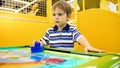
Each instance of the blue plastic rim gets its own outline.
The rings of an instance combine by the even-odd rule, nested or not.
[[[36,40],[34,47],[31,47],[31,53],[37,53],[45,51],[44,50],[44,46],[41,46],[40,42],[37,42]]]

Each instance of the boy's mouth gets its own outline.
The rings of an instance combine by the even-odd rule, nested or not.
[[[55,23],[59,23],[59,21],[55,21]]]

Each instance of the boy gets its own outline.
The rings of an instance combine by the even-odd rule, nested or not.
[[[56,2],[53,6],[53,18],[55,25],[54,27],[48,29],[44,36],[43,35],[43,39],[42,37],[40,42],[42,46],[43,45],[50,45],[50,47],[55,48],[67,49],[71,49],[75,48],[72,46],[74,46],[74,42],[78,42],[79,43],[85,47],[85,52],[87,55],[89,49],[91,51],[101,52],[105,52],[102,50],[100,50],[91,46],[88,42],[83,35],[80,34],[76,27],[73,26],[68,24],[67,22],[69,19],[71,15],[72,11],[71,6],[64,1],[60,1]],[[34,41],[33,45],[35,43]]]

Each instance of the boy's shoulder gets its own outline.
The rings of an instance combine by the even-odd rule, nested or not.
[[[77,29],[75,25],[70,25],[70,27],[68,28],[73,29]]]
[[[55,28],[51,27],[46,30],[48,31],[53,31],[54,29]]]

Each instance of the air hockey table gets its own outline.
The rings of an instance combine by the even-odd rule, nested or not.
[[[73,51],[68,50],[64,50],[49,48],[45,48],[44,52],[35,53],[31,53],[30,46],[15,46],[17,47],[13,46],[15,47],[0,47],[0,68],[9,68],[7,67],[12,68],[120,68],[120,54],[118,53],[97,53],[89,52],[89,54],[84,54],[83,52],[77,51],[71,50]]]

